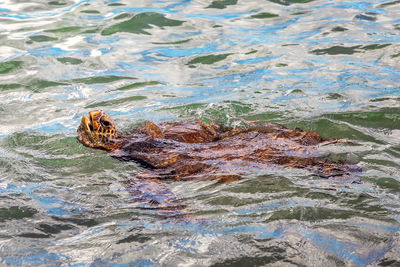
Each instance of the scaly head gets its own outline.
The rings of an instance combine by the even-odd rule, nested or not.
[[[113,150],[118,148],[118,135],[114,124],[110,117],[101,110],[96,110],[89,112],[89,116],[83,116],[80,125],[77,130],[78,134],[78,140],[85,145],[90,147],[103,149],[108,150]]]

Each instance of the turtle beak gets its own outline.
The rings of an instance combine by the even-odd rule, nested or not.
[[[77,130],[78,134],[78,140],[85,145],[90,147],[94,147],[93,136],[94,136],[93,131],[93,126],[91,121],[89,117],[85,115],[84,115],[81,120],[81,124],[79,126]]]
[[[84,115],[81,120],[81,128],[88,136],[92,136],[97,128],[98,126],[98,119],[103,115],[103,111],[100,111],[97,110],[89,112],[88,116]]]
[[[91,131],[91,129],[93,129],[91,121],[85,114],[82,118],[81,123],[81,124],[83,127],[85,131],[85,132],[90,133]]]

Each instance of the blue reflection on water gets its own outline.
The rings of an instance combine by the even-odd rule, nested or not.
[[[245,233],[249,233],[253,235],[257,238],[259,239],[263,239],[278,238],[285,233],[280,229],[278,227],[278,229],[271,232],[268,232],[266,226],[262,225],[255,226],[255,225],[245,225],[241,226],[225,228],[219,229],[225,234],[232,234]]]
[[[167,9],[173,9],[179,7],[183,7],[188,5],[193,1],[191,0],[182,0],[182,1],[172,4],[170,4],[170,5],[165,8]],[[164,1],[167,3],[170,1]]]
[[[58,253],[57,254],[53,253],[43,252],[43,250],[41,249],[34,249],[36,250],[32,250],[18,251],[22,254],[24,254],[24,257],[19,258],[3,257],[1,258],[5,263],[13,265],[24,265],[22,266],[31,265],[46,265],[57,264],[57,262],[68,260],[69,258],[68,256]]]
[[[242,64],[253,64],[274,59],[278,58],[281,56],[278,56],[274,57],[261,57],[253,58],[242,60],[235,61],[237,62],[235,63]]]
[[[343,241],[339,241],[339,240],[327,234],[318,233],[311,231],[305,230],[301,230],[300,233],[301,233],[319,247],[329,250],[333,252],[341,258],[346,259],[351,259],[354,263],[359,264],[365,264],[369,263],[368,259],[358,257],[353,253],[359,249],[360,249],[360,245],[354,244],[350,242]]]
[[[123,39],[121,38],[123,37],[116,37],[118,36],[106,38],[100,39],[95,35],[86,35],[85,39],[87,43],[94,44],[110,44],[115,43]]]
[[[55,188],[51,185],[46,185],[28,184],[30,183],[20,186],[9,184],[5,187],[0,187],[0,196],[4,196],[16,194],[21,194],[30,199],[34,200],[41,209],[45,210],[48,215],[71,215],[86,211],[86,209],[82,208],[78,204],[62,200],[55,196],[50,196],[42,194],[36,192],[45,189],[54,189],[64,191],[72,191],[68,188],[63,188],[59,187]]]
[[[60,123],[48,123],[50,124],[45,124],[41,126],[32,128],[26,130],[28,131],[32,131],[37,132],[35,131],[50,133],[59,133],[65,131],[67,131],[69,128],[64,125]]]
[[[46,57],[50,56],[55,57],[69,55],[76,53],[72,51],[67,51],[60,48],[55,47],[51,46],[46,46],[48,47],[42,47],[34,49],[27,50],[30,55],[37,57]],[[79,52],[82,53],[84,52]]]
[[[217,49],[218,43],[213,43],[215,44],[209,44],[202,47],[190,48],[186,49],[178,48],[161,47],[134,53],[132,54],[136,55],[140,55],[145,56],[153,54],[155,54],[166,57],[183,57],[196,55],[209,53],[216,52],[227,51],[223,49]]]
[[[345,241],[341,241],[334,237],[328,234],[322,233],[317,233],[312,231],[306,230],[301,230],[300,233],[301,233],[319,247],[323,248],[327,250],[331,251],[338,256],[343,259],[349,259],[353,262],[358,265],[364,265],[373,263],[380,259],[391,247],[389,243],[381,249],[374,249],[369,251],[365,255],[361,256],[362,252],[362,249],[360,245]]]

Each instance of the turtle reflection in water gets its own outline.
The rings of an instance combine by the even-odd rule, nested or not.
[[[289,129],[277,124],[266,124],[261,126],[232,128],[205,122],[189,122],[161,123],[157,125],[151,122],[140,128],[136,129],[129,135],[123,137],[119,135],[111,118],[102,111],[97,110],[89,112],[89,116],[84,116],[78,129],[78,140],[86,146],[110,151],[114,157],[125,160],[138,162],[144,167],[143,171],[128,181],[128,188],[137,199],[145,199],[153,203],[165,205],[168,199],[175,199],[173,195],[160,180],[166,179],[181,180],[206,179],[217,179],[223,182],[233,181],[238,179],[243,175],[279,166],[305,169],[324,178],[347,179],[354,177],[354,172],[359,171],[358,167],[345,162],[334,161],[326,157],[326,153],[318,149],[323,144],[343,141],[334,139],[324,139],[315,132],[298,129]]]

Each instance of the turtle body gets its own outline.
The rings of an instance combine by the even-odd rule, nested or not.
[[[266,124],[261,126],[232,128],[205,122],[148,123],[144,126],[136,129],[129,135],[123,137],[119,136],[114,124],[110,117],[101,110],[90,111],[88,116],[84,116],[78,129],[78,140],[88,147],[104,149],[111,152],[114,157],[124,160],[135,161],[139,163],[144,167],[144,171],[136,176],[136,179],[173,179],[177,180],[198,179],[218,179],[222,181],[230,181],[238,179],[243,175],[269,169],[273,167],[287,167],[305,169],[324,178],[345,178],[354,177],[354,172],[359,171],[357,166],[343,162],[334,161],[327,157],[328,153],[321,150],[320,146],[327,143],[342,141],[338,140],[326,139],[314,132],[297,129],[290,129],[277,124]]]

